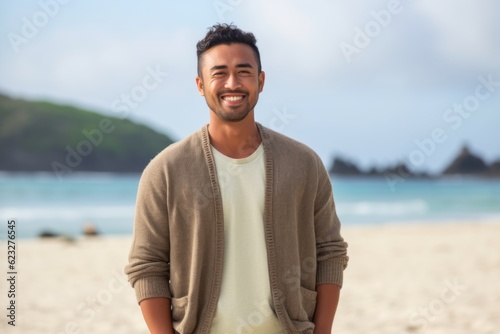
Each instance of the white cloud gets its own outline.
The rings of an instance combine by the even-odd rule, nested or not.
[[[498,17],[500,6],[492,1],[486,2],[422,1],[400,1],[401,13],[393,16],[389,25],[382,30],[360,54],[354,55],[352,64],[348,64],[339,47],[340,42],[353,43],[356,28],[364,29],[367,23],[374,20],[372,13],[388,8],[389,0],[369,1],[315,1],[307,2],[276,0],[244,2],[230,13],[236,22],[240,19],[244,22],[243,28],[253,31],[257,36],[263,57],[265,68],[271,68],[278,72],[301,77],[301,81],[309,79],[342,85],[346,82],[361,82],[369,85],[378,83],[401,84],[407,87],[414,85],[419,87],[452,85],[474,79],[482,71],[500,69],[500,45],[497,34],[500,29]]]
[[[110,30],[91,30],[87,29],[58,31],[29,43],[26,50],[14,58],[10,58],[8,66],[3,66],[4,75],[1,84],[14,92],[18,91],[22,92],[27,91],[36,96],[42,96],[107,106],[114,96],[140,81],[145,74],[145,67],[159,65],[163,71],[180,70],[189,71],[188,66],[193,64],[186,59],[194,58],[194,48],[186,31],[180,29],[168,35],[154,34],[147,36],[124,36]]]
[[[340,50],[339,43],[352,41],[356,27],[362,28],[373,18],[371,12],[387,8],[388,0],[343,1],[319,0],[307,2],[296,0],[247,0],[225,13],[228,22],[234,22],[243,29],[254,32],[263,56],[263,65],[268,74],[266,88],[259,104],[259,115],[265,120],[269,112],[284,105],[299,115],[296,123],[287,130],[320,151],[323,157],[340,148],[354,156],[375,157],[396,157],[400,145],[413,143],[414,137],[424,135],[438,123],[437,117],[451,104],[463,98],[475,83],[480,71],[498,69],[500,42],[498,38],[500,7],[493,0],[466,3],[453,1],[401,0],[404,10],[348,65]],[[196,69],[195,44],[202,36],[216,14],[209,2],[207,11],[197,14],[190,4],[165,5],[171,16],[166,20],[156,4],[146,8],[160,14],[154,21],[149,12],[141,14],[144,4],[127,4],[116,14],[114,5],[97,20],[94,15],[95,8],[86,3],[74,2],[70,16],[61,16],[17,55],[6,52],[0,55],[0,86],[6,93],[18,93],[27,97],[44,97],[104,109],[108,108],[112,100],[142,80],[146,66],[158,64],[171,75],[162,86],[142,103],[133,116],[156,126],[174,130],[180,139],[207,119],[206,107],[202,98],[197,95],[194,83]],[[470,124],[498,124],[498,116],[491,101],[482,111],[469,120]],[[457,133],[457,139],[476,136],[489,142],[493,132],[476,130],[470,135],[464,132]],[[355,131],[370,139],[373,149],[363,144],[356,145]],[[124,28],[123,19],[126,13],[135,22]],[[493,141],[488,148],[492,152],[499,152]],[[325,142],[325,138],[333,138],[331,142]]]
[[[500,31],[500,22],[498,16],[500,12],[500,2],[493,0],[480,1],[448,0],[437,1],[429,0],[422,0],[414,4],[429,20],[429,24],[433,25],[441,54],[449,61],[465,66],[480,70],[500,70],[500,45],[498,41],[498,35]]]
[[[303,77],[316,77],[323,74],[326,69],[338,66],[344,66],[345,62],[338,50],[338,43],[342,36],[346,34],[348,29],[353,26],[355,19],[359,12],[354,9],[359,6],[350,2],[332,2],[324,0],[308,2],[280,0],[273,1],[250,1],[235,9],[235,18],[242,20],[244,28],[254,32],[259,41],[260,50],[266,57],[266,66],[294,73]]]

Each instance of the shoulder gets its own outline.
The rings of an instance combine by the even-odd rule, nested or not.
[[[310,163],[321,164],[322,166],[322,161],[315,151],[307,145],[287,136],[270,129],[259,124],[259,128],[261,131],[263,137],[264,145],[270,147],[271,151],[273,155],[286,156],[296,161],[302,161]]]
[[[143,174],[149,173],[166,172],[171,166],[180,165],[196,161],[197,157],[203,157],[202,136],[201,129],[183,139],[168,146],[159,153],[149,162],[144,171]]]

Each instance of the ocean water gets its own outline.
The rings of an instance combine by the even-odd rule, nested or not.
[[[8,219],[16,218],[19,238],[35,238],[40,232],[47,231],[72,236],[81,236],[84,225],[88,223],[94,224],[100,233],[108,235],[132,234],[135,198],[140,175],[136,174],[124,175],[102,174],[76,174],[60,181],[52,174],[16,174],[0,173],[0,233],[5,234]],[[500,180],[493,180],[454,178],[435,180],[419,180],[409,179],[397,184],[391,189],[385,179],[362,179],[337,177],[332,179],[334,194],[338,215],[343,225],[421,222],[426,223],[447,220],[465,220],[500,219]]]

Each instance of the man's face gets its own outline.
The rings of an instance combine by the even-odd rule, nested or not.
[[[196,82],[200,95],[204,96],[207,104],[212,112],[222,121],[231,122],[236,122],[244,119],[248,114],[252,112],[258,100],[258,96],[263,88],[265,76],[264,72],[258,73],[258,64],[253,50],[249,45],[238,43],[227,45],[219,45],[212,48],[202,55],[201,62],[201,77],[196,77]]]

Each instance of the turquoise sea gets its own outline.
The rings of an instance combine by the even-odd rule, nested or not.
[[[0,173],[0,218],[2,222],[1,235],[5,232],[7,220],[16,218],[19,238],[34,238],[44,230],[72,236],[80,236],[84,225],[89,222],[95,225],[102,234],[131,234],[136,192],[140,174],[123,175],[84,173],[66,177],[61,182],[51,173],[29,174],[18,174]],[[362,179],[337,177],[332,180],[338,215],[343,225],[401,223],[419,222],[430,223],[446,220],[461,220],[500,219],[500,180],[464,178],[453,178],[434,180],[422,180],[408,179],[391,189],[385,179]]]

